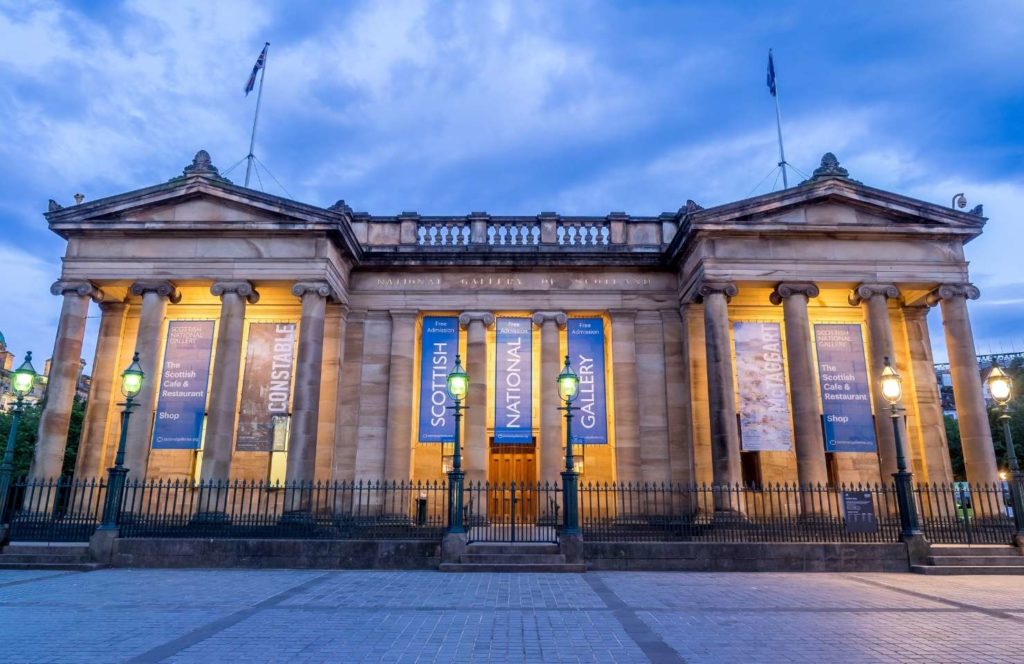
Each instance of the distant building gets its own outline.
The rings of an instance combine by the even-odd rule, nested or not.
[[[11,378],[13,373],[21,364],[24,358],[18,357],[8,349],[4,335],[0,331],[0,411],[7,411],[14,402],[16,398],[11,388]],[[24,400],[29,404],[35,404],[42,400],[46,393],[47,379],[50,373],[51,359],[46,359],[38,380],[33,390]],[[80,361],[82,370],[78,376],[75,395],[81,399],[87,399],[91,383],[91,377],[83,372],[86,364],[84,359]]]

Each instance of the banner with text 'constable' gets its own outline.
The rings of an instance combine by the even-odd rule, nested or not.
[[[236,447],[237,451],[256,452],[269,452],[273,450],[274,417],[289,417],[295,353],[296,322],[252,322],[249,327],[237,428]]]
[[[420,443],[446,443],[454,441],[454,417],[450,408],[454,403],[447,393],[447,377],[454,367],[459,345],[459,329],[458,318],[453,316],[429,316],[423,318],[421,339],[420,368],[420,393],[418,439]],[[478,385],[476,389],[484,389]]]
[[[734,322],[733,327],[739,400],[742,449],[746,451],[788,451],[792,447],[792,433],[781,344],[781,331],[778,323]]]
[[[494,428],[494,442],[498,444],[532,444],[532,320],[525,318],[498,318],[496,322]]]
[[[608,440],[608,426],[605,375],[605,346],[604,323],[601,318],[569,318],[567,325],[567,340],[568,350],[573,370],[578,374],[580,382],[579,396],[573,404],[579,409],[574,413],[573,426],[574,442],[584,444],[606,444]]]
[[[870,380],[868,375],[860,324],[814,324],[814,331],[823,411],[825,447],[827,452],[875,452],[876,444],[870,395]]]
[[[167,333],[152,443],[153,449],[197,449],[201,447],[206,405],[215,321],[209,320],[175,320],[168,323]]]

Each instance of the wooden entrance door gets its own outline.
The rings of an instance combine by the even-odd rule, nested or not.
[[[488,515],[493,522],[511,522],[513,501],[515,505],[515,521],[519,523],[532,523],[536,520],[535,492],[537,472],[536,449],[536,439],[530,444],[495,444],[492,439],[490,446],[488,482],[491,488]],[[514,482],[516,491],[513,497],[512,486]]]

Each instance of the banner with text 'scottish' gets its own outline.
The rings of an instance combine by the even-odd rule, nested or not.
[[[152,443],[153,449],[199,449],[202,445],[203,428],[208,391],[209,373],[215,324],[214,320],[175,320],[168,323],[167,333]]]
[[[275,424],[289,417],[292,379],[294,371],[296,322],[252,322],[249,328],[237,430],[236,447],[238,451],[268,452],[273,450]]]
[[[567,344],[572,368],[579,375],[579,395],[573,404],[579,409],[574,412],[573,427],[573,442],[581,444],[606,444],[608,440],[608,425],[605,372],[605,344],[604,323],[601,318],[569,318],[567,325]]]
[[[447,392],[447,377],[454,367],[459,345],[459,329],[458,318],[454,316],[428,316],[423,318],[420,355],[420,385],[418,431],[418,440],[422,443],[448,443],[454,441],[454,417],[451,408],[455,404]]]
[[[814,331],[823,411],[825,448],[827,452],[876,452],[876,444],[870,395],[870,383],[865,358],[860,324],[814,324]]]

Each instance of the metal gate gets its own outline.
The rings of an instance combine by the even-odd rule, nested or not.
[[[549,484],[512,482],[508,484],[475,483],[467,485],[465,491],[467,495],[465,520],[468,542],[531,542],[546,543],[557,542],[561,521],[561,487]]]
[[[926,484],[918,485],[915,490],[919,507],[921,526],[926,538],[932,543],[955,544],[1011,544],[1016,530],[1013,517],[1013,509],[1008,486],[1002,483],[998,485],[969,484],[965,482],[957,482],[950,485]]]

